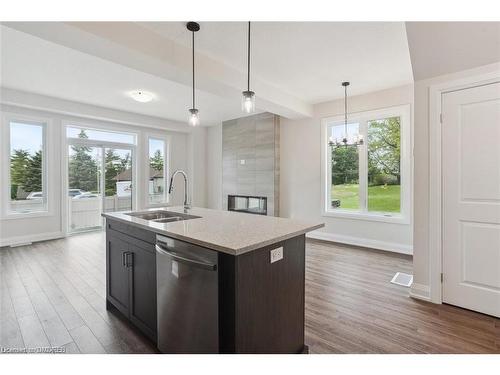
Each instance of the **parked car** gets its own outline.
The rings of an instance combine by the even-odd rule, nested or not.
[[[78,189],[69,189],[68,192],[68,196],[73,197],[86,193],[84,190]]]
[[[97,194],[91,193],[85,192],[85,193],[74,196],[72,199],[86,199],[97,198],[100,196]]]
[[[28,200],[44,199],[43,198],[43,193],[41,192],[32,192],[25,198]]]

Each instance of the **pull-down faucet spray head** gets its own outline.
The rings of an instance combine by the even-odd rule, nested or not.
[[[189,189],[188,180],[187,174],[182,170],[176,170],[172,175],[171,177],[169,186],[168,193],[171,194],[173,190],[173,183],[174,179],[177,174],[182,174],[184,178],[184,210],[187,211],[190,207],[191,209],[190,204],[188,198],[188,193]]]

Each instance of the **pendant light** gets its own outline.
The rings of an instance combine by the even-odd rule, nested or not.
[[[195,32],[200,31],[200,25],[195,22],[188,22],[186,26],[188,30],[192,32],[192,108],[189,109],[189,115],[188,124],[191,126],[197,126],[200,124],[199,113],[198,109],[196,109],[195,102],[195,36]]]
[[[347,95],[347,88],[351,83],[347,81],[341,83],[344,88],[344,133],[342,139],[337,138],[332,136],[330,139],[330,145],[335,147],[343,145],[344,146],[358,146],[363,145],[364,141],[362,135],[358,134],[349,135],[348,128],[348,118]]]
[[[251,113],[255,112],[255,93],[250,90],[250,64],[251,32],[251,26],[249,20],[248,25],[248,39],[247,70],[247,90],[242,92],[242,111],[246,113]]]

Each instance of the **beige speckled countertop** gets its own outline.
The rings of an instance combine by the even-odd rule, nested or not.
[[[217,210],[193,207],[186,212],[191,215],[200,216],[199,218],[167,223],[159,223],[127,215],[126,212],[119,212],[103,213],[102,216],[132,225],[164,235],[215,250],[233,255],[239,255],[265,246],[309,232],[324,226],[324,223],[299,221],[298,220]],[[161,210],[184,213],[183,207],[165,207],[147,210],[143,212]]]

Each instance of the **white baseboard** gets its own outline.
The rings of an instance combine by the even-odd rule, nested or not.
[[[423,300],[426,301],[431,302],[430,291],[430,289],[428,285],[419,284],[417,283],[413,283],[410,289],[410,297]]]
[[[64,232],[52,232],[50,233],[45,233],[32,235],[20,236],[12,237],[0,240],[0,246],[13,246],[19,244],[26,244],[26,243],[42,241],[60,238],[64,237]]]
[[[310,238],[334,242],[351,245],[370,248],[398,253],[402,254],[411,255],[413,254],[413,247],[409,245],[388,242],[376,240],[355,237],[335,234],[317,231],[314,231],[307,234],[306,236]]]

